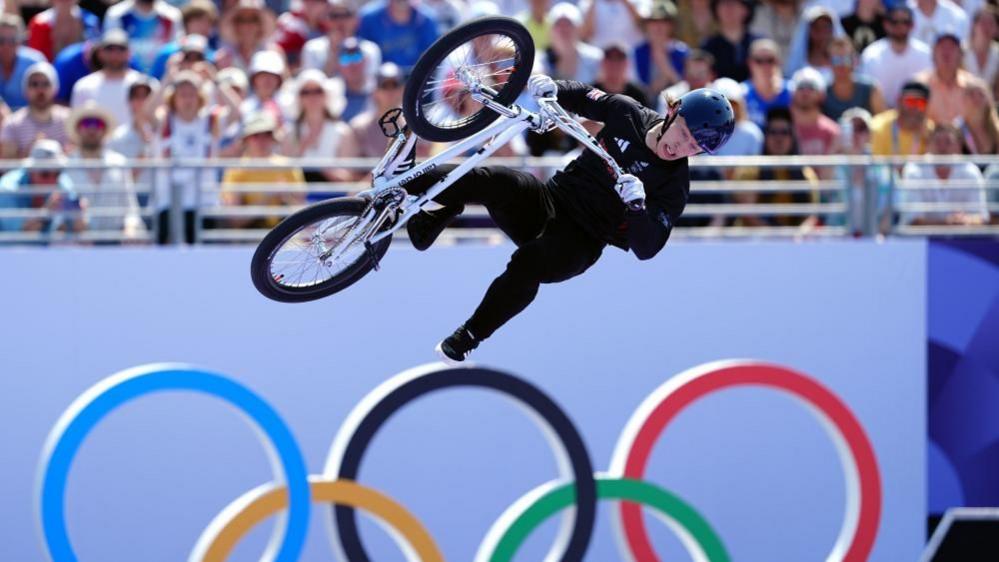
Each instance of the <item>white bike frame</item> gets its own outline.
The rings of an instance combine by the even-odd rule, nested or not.
[[[477,165],[514,137],[529,129],[542,133],[557,127],[605,160],[617,178],[625,173],[589,132],[560,106],[555,97],[538,98],[540,110],[536,113],[514,104],[508,107],[493,100],[496,92],[479,84],[471,74],[459,70],[458,75],[468,88],[473,99],[499,115],[499,119],[481,131],[458,142],[443,152],[399,175],[392,174],[406,158],[416,140],[415,135],[396,132],[393,142],[373,172],[372,188],[360,194],[376,200],[381,197],[395,195],[401,202],[394,208],[401,211],[389,228],[380,230],[391,212],[387,207],[377,218],[370,210],[339,244],[325,253],[323,259],[336,259],[342,252],[368,233],[377,232],[365,241],[370,246],[391,235],[403,226],[429,202]],[[405,185],[460,155],[476,148],[479,149],[420,196],[402,195]],[[635,208],[644,208],[644,204]]]

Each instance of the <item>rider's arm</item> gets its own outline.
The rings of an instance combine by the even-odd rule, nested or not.
[[[647,260],[655,256],[665,245],[670,235],[672,228],[672,218],[663,210],[655,207],[651,207],[645,210],[634,211],[630,210],[626,212],[628,246],[639,260]]]
[[[592,120],[604,122],[608,115],[612,115],[615,106],[627,102],[628,98],[611,95],[589,85],[580,82],[567,80],[555,80],[558,89],[557,100],[560,105],[567,110]]]

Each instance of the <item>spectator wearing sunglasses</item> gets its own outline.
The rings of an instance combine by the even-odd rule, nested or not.
[[[886,109],[885,101],[880,89],[870,77],[860,75],[855,72],[857,59],[854,49],[854,44],[848,37],[838,37],[833,39],[830,45],[830,60],[832,67],[832,79],[827,88],[822,108],[823,113],[831,119],[838,120],[846,109],[857,107],[862,108],[872,114],[880,113]]]
[[[182,16],[180,10],[163,0],[124,0],[108,9],[104,21],[104,30],[120,29],[126,32],[131,50],[135,54],[142,72],[149,72],[158,53],[167,44],[178,39],[182,33]]]
[[[354,137],[358,145],[355,153],[363,157],[382,157],[388,145],[388,140],[384,135],[379,124],[380,117],[387,111],[401,106],[403,91],[403,77],[401,69],[393,63],[383,63],[379,69],[376,82],[376,87],[372,95],[372,106],[366,111],[353,118],[350,122],[350,126],[354,133]]]
[[[861,53],[861,69],[862,73],[875,79],[879,85],[889,107],[895,107],[903,85],[914,75],[931,67],[932,63],[929,47],[923,42],[912,37],[913,14],[912,9],[903,4],[896,4],[888,12],[885,21],[886,37],[874,42]]]
[[[322,37],[326,34],[330,25],[330,7],[329,0],[292,0],[290,10],[283,13],[278,17],[276,24],[275,41],[285,53],[290,68],[297,68],[301,65],[303,48],[307,41]]]
[[[218,12],[212,0],[193,0],[181,9],[184,36],[180,40],[169,43],[159,50],[149,74],[158,79],[162,78],[166,71],[168,59],[175,53],[191,47],[189,42],[185,43],[186,37],[197,36],[204,38],[204,47],[198,48],[203,60],[214,61],[215,51],[217,47],[217,36],[215,32],[215,25],[218,18]],[[195,41],[200,44],[200,39]]]
[[[926,153],[928,137],[933,128],[933,123],[927,115],[929,101],[931,93],[926,85],[917,81],[910,81],[903,86],[896,102],[897,109],[889,109],[875,116],[871,121],[872,143],[872,152],[876,155],[917,155]]]
[[[799,154],[792,114],[787,108],[777,107],[768,111],[765,122],[763,154],[769,156],[793,156]],[[768,167],[738,168],[734,174],[737,181],[765,181],[817,183],[818,177],[814,170],[807,166]],[[817,196],[809,191],[794,190],[796,191],[760,192],[742,191],[732,194],[733,202],[740,204],[800,204],[814,202]],[[733,225],[748,227],[796,226],[804,231],[813,227],[817,222],[817,217],[796,215],[747,215],[735,219]]]
[[[973,80],[979,80],[969,72],[961,68],[964,55],[960,37],[952,30],[940,32],[934,43],[932,53],[933,67],[916,75],[915,79],[927,84],[930,90],[930,101],[928,111],[929,118],[938,123],[952,123],[963,112],[964,98],[964,88]]]
[[[292,157],[319,158],[348,158],[357,156],[357,144],[353,139],[353,133],[350,127],[340,119],[344,99],[335,82],[327,78],[320,70],[310,69],[302,72],[298,77],[295,84],[298,111],[289,127],[290,133],[285,141],[284,154]],[[310,183],[341,182],[353,181],[360,175],[354,170],[336,167],[323,168],[308,168],[304,170],[305,180]],[[321,193],[309,195],[309,200],[320,200],[342,194]]]
[[[69,110],[54,103],[55,94],[58,89],[58,78],[53,67],[48,62],[38,62],[28,68],[24,75],[23,89],[28,105],[16,111],[5,121],[0,129],[0,158],[25,158],[34,143],[39,138],[52,139],[64,147],[68,141],[66,124],[69,114]]]
[[[781,63],[778,53],[778,45],[771,39],[758,39],[751,44],[749,60],[750,79],[743,83],[746,90],[745,100],[747,113],[750,120],[762,128],[765,126],[766,116],[771,109],[780,107],[785,108],[791,107],[792,94],[789,81],[785,80],[781,72]]]
[[[129,38],[123,30],[112,28],[105,32],[97,48],[96,58],[99,64],[99,69],[77,81],[73,88],[70,105],[75,109],[91,101],[110,112],[116,123],[124,123],[129,121],[127,95],[130,85],[142,78],[142,74],[130,68]]]
[[[73,109],[67,124],[71,142],[77,148],[68,158],[66,170],[77,193],[89,200],[88,210],[91,214],[88,223],[90,230],[108,233],[119,233],[128,238],[135,238],[146,231],[140,216],[138,202],[131,174],[127,168],[128,162],[126,158],[105,146],[115,124],[113,115],[93,99],[84,104]],[[73,168],[75,162],[99,163],[100,167],[87,169]]]
[[[52,0],[52,7],[35,15],[28,23],[27,39],[26,45],[44,54],[49,61],[54,60],[55,55],[67,46],[89,39],[96,39],[101,33],[99,18],[92,13],[79,7],[78,0]]]
[[[12,111],[27,105],[27,100],[24,96],[23,87],[24,73],[36,62],[45,61],[45,56],[33,49],[21,45],[24,35],[23,22],[19,16],[11,14],[0,14],[0,96]]]
[[[308,41],[303,48],[302,59],[302,69],[319,69],[329,77],[336,77],[341,75],[344,66],[361,62],[366,82],[363,88],[369,92],[374,86],[374,78],[381,61],[381,51],[374,42],[356,37],[359,22],[356,9],[349,0],[332,0],[329,6],[327,31],[325,35]]]
[[[83,214],[87,203],[78,197],[67,174],[61,171],[66,158],[59,142],[49,139],[35,141],[28,153],[29,159],[24,167],[12,170],[0,177],[0,210],[45,210],[49,215],[45,217],[10,217],[0,218],[0,232],[49,232],[60,230],[76,233],[84,231],[86,224]],[[40,162],[50,162],[55,164],[54,168],[48,169],[39,167]]]

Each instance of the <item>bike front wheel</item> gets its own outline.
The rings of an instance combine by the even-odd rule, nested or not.
[[[533,67],[535,51],[534,44],[527,29],[515,19],[504,17],[487,17],[474,20],[455,28],[437,40],[417,61],[406,84],[403,99],[403,110],[407,124],[418,137],[435,142],[451,142],[470,136],[482,130],[497,118],[498,114],[473,100],[468,89],[459,77],[464,74],[496,92],[493,100],[503,105],[511,105],[524,89]]]
[[[363,215],[368,208],[368,200],[344,197],[317,203],[289,216],[266,235],[257,248],[251,262],[251,277],[254,285],[261,294],[273,300],[283,302],[306,302],[329,296],[355,283],[372,269],[388,249],[391,237],[387,236],[369,249],[363,237],[356,237],[358,228],[366,228]]]

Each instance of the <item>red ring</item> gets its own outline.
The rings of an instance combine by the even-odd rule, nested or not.
[[[655,407],[638,430],[627,452],[622,475],[629,478],[642,479],[652,450],[666,426],[686,407],[704,396],[726,388],[748,385],[766,386],[786,391],[821,411],[839,431],[848,446],[858,473],[860,494],[858,519],[855,532],[843,558],[842,562],[865,562],[873,548],[878,529],[881,510],[881,479],[874,450],[862,426],[844,402],[822,384],[805,375],[781,366],[763,363],[727,361],[718,366],[707,365],[688,372],[698,371],[691,379],[669,392]],[[642,515],[641,506],[621,501],[619,511],[627,547],[636,561],[647,562],[660,560],[654,551]]]

